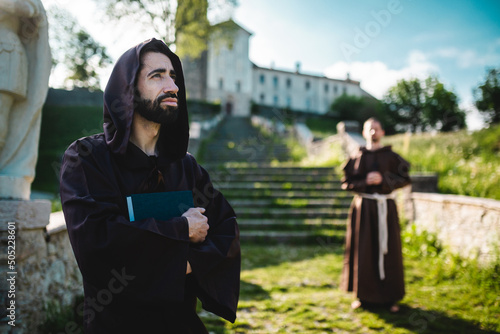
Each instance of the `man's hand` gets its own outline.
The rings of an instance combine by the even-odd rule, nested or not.
[[[382,176],[379,171],[374,171],[369,173],[368,173],[366,177],[366,183],[369,185],[378,185],[382,183]]]
[[[207,224],[208,218],[203,215],[205,209],[201,207],[191,208],[185,212],[182,216],[186,217],[188,221],[189,231],[189,238],[191,242],[195,243],[204,241],[208,231],[209,227],[208,222]]]
[[[187,263],[186,275],[191,273],[192,271],[191,265],[190,264],[188,260]]]

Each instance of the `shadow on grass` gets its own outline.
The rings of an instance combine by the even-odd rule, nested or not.
[[[241,279],[240,284],[240,300],[254,300],[258,301],[268,299],[272,298],[271,297],[269,293],[269,292],[264,289],[259,285],[247,282]]]
[[[279,265],[285,262],[297,262],[315,258],[315,257],[332,254],[342,256],[344,252],[343,247],[344,247],[343,243],[326,243],[324,240],[315,245],[267,245],[269,246],[261,245],[242,244],[242,270],[249,270]]]
[[[365,306],[362,309],[376,314],[387,323],[399,328],[410,330],[416,333],[429,334],[460,334],[489,333],[497,333],[497,331],[481,329],[478,325],[466,320],[448,315],[440,311],[424,310],[420,308],[414,308],[407,305],[401,304],[399,313],[390,313],[387,307]]]

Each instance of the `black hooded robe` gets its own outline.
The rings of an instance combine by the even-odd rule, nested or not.
[[[204,308],[232,322],[235,320],[239,293],[240,259],[239,232],[234,211],[221,193],[214,189],[208,174],[187,151],[189,129],[183,73],[179,58],[162,42],[152,39],[129,50],[118,60],[104,93],[104,133],[79,139],[70,145],[63,158],[60,183],[62,205],[73,250],[83,277],[85,300],[83,311],[84,327],[87,333],[207,333],[205,328],[195,311],[196,297],[200,299]],[[176,84],[179,88],[178,97],[178,118],[174,124],[161,127],[158,143],[158,156],[148,156],[129,141],[133,115],[134,83],[139,64],[139,51],[147,43],[160,43],[172,62],[176,73]],[[210,228],[205,241],[201,243],[189,243],[187,218],[177,217],[167,221],[161,221],[151,218],[129,222],[126,197],[135,193],[192,190],[195,206],[204,207]],[[191,265],[193,273],[186,275],[187,260]]]

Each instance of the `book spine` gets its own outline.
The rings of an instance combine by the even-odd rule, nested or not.
[[[131,222],[135,221],[133,206],[132,202],[132,198],[129,196],[125,199],[127,199],[127,203],[129,215],[129,219]]]

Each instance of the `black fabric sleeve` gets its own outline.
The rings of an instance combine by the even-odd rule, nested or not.
[[[168,221],[157,221],[151,218],[133,222],[129,221],[127,213],[123,206],[124,196],[120,191],[113,174],[111,158],[104,146],[85,140],[73,143],[66,152],[63,158],[60,180],[61,201],[72,246],[87,289],[86,293],[95,294],[119,276],[127,279],[126,286],[119,294],[120,298],[139,302],[146,301],[153,304],[183,299],[187,256],[189,251],[188,225],[185,217],[178,217]]]
[[[228,202],[220,192],[214,189],[208,173],[191,157],[194,168],[196,183],[196,188],[193,192],[194,196],[195,206],[201,206],[206,209],[205,214],[208,219],[209,228],[207,236],[203,243],[190,243],[189,260],[199,289],[198,296],[202,302],[203,308],[220,316],[231,322],[235,321],[239,294],[241,259],[239,236],[239,231],[234,211]]]

